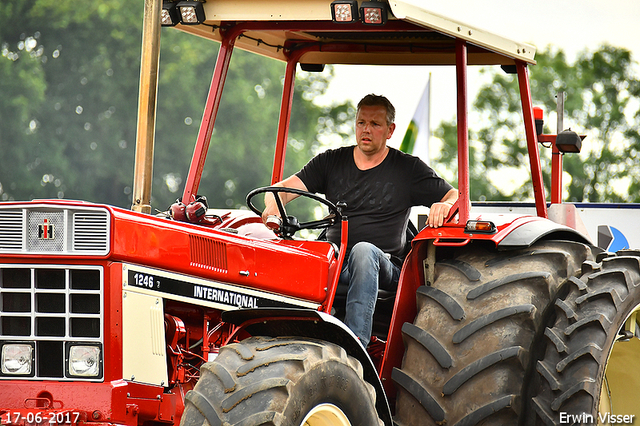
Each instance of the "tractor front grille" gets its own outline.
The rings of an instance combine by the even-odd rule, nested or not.
[[[64,380],[73,379],[68,375],[67,356],[71,345],[94,345],[101,348],[103,341],[103,301],[104,275],[102,267],[98,266],[17,265],[0,264],[0,345],[19,343],[27,343],[33,346],[33,361],[34,367],[28,379],[51,379]],[[0,373],[0,379],[16,378],[9,375]],[[94,381],[102,377],[91,377]]]
[[[109,253],[110,247],[110,215],[107,209],[84,207],[80,208],[72,207],[59,208],[45,205],[31,204],[23,207],[17,206],[0,207],[0,254],[26,254],[77,255],[105,255]]]

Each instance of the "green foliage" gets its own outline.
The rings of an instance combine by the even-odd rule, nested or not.
[[[546,112],[546,133],[556,133],[554,114],[548,113],[556,111],[556,94],[561,91],[566,92],[564,125],[582,134],[587,133],[581,155],[569,154],[564,156],[564,198],[569,201],[639,202],[640,169],[636,166],[640,149],[640,127],[637,123],[640,113],[640,80],[634,69],[635,65],[628,50],[605,45],[595,52],[583,51],[571,65],[562,51],[549,48],[536,56],[537,65],[530,67],[531,90],[534,104],[543,107]],[[491,82],[482,87],[473,105],[472,122],[481,122],[481,126],[470,133],[471,200],[524,200],[533,198],[524,133],[517,77],[491,70]],[[455,146],[457,142],[455,121],[441,124],[435,133],[446,145],[437,161],[452,169],[456,168]],[[550,150],[540,146],[547,193],[551,173]],[[515,184],[506,185],[504,181],[518,177]]]
[[[0,200],[43,198],[73,198],[127,207],[131,206],[131,189],[135,148],[143,1],[104,0],[82,4],[68,0],[8,0],[0,3],[0,118],[0,149],[3,154],[0,170]],[[236,50],[232,60],[199,192],[207,196],[211,207],[240,207],[249,189],[270,184],[285,64]],[[218,44],[169,28],[163,28],[159,82],[152,205],[164,210],[182,194],[199,127],[218,50]],[[342,129],[353,119],[353,108],[347,104],[327,108],[314,105],[311,101],[326,90],[331,74],[298,73],[285,174],[296,172],[319,148],[323,133],[336,132],[345,137],[351,132]]]
[[[0,175],[0,199],[75,198],[123,205],[122,185],[132,171],[132,149],[135,137],[135,113],[140,41],[139,30],[128,22],[133,18],[124,16],[120,21],[102,4],[92,3],[81,8],[71,1],[28,1],[12,0],[1,4],[0,23],[3,51],[2,61],[12,56],[11,65],[0,68],[0,79],[8,86],[1,89],[0,108],[11,108],[11,100],[24,97],[28,106],[22,109],[20,120],[4,120],[4,113],[0,134],[0,147],[3,153]],[[142,8],[133,3],[127,12],[141,17]],[[31,69],[28,76],[15,78],[18,71],[27,67]],[[115,22],[126,37],[116,37],[113,28]],[[110,11],[117,10],[118,2],[110,1]]]

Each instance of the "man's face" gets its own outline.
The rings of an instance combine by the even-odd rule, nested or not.
[[[357,144],[361,151],[368,155],[375,154],[386,148],[386,140],[391,137],[395,128],[395,124],[387,125],[385,108],[381,106],[362,106],[358,112],[356,119],[356,138]]]

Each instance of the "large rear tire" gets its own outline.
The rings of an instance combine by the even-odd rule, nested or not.
[[[394,369],[392,376],[398,390],[395,421],[401,426],[446,425],[454,426],[481,425],[512,425],[523,424],[526,414],[528,386],[535,367],[537,343],[543,340],[543,331],[549,320],[548,314],[557,294],[571,278],[579,275],[583,261],[592,259],[591,247],[573,242],[545,241],[526,249],[509,252],[500,252],[488,246],[465,247],[451,259],[436,263],[436,279],[432,286],[418,289],[418,313],[413,324],[405,323],[403,328],[406,350],[401,369]]]
[[[531,401],[534,414],[530,424],[599,424],[631,423],[640,419],[640,405],[637,400],[640,387],[640,370],[636,367],[640,356],[640,345],[638,325],[640,306],[640,259],[638,252],[622,251],[618,255],[603,259],[601,263],[585,264],[584,273],[579,279],[574,279],[567,295],[556,302],[556,321],[545,330],[546,342],[544,356],[537,364],[537,391]]]
[[[375,390],[363,378],[362,366],[339,346],[326,342],[308,339],[252,337],[242,342],[223,347],[215,361],[204,364],[201,370],[201,377],[195,388],[186,395],[186,405],[180,426],[216,426],[220,425],[249,426],[267,425],[278,426],[333,426],[382,425],[375,408]]]

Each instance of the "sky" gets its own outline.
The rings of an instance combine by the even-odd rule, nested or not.
[[[640,0],[418,0],[414,0],[426,9],[519,42],[531,44],[540,51],[551,45],[564,51],[569,61],[573,60],[577,53],[586,49],[593,51],[605,43],[629,49],[636,62],[640,61]],[[432,131],[442,120],[455,119],[455,75],[453,69],[448,67],[383,67],[335,66],[335,76],[324,98],[319,99],[320,104],[349,99],[355,103],[367,93],[383,94],[389,98],[397,110],[396,131],[390,142],[391,146],[398,147],[428,80],[431,75],[431,127]],[[477,68],[471,66],[468,76],[469,104],[473,102],[476,92],[484,80],[479,75]]]

